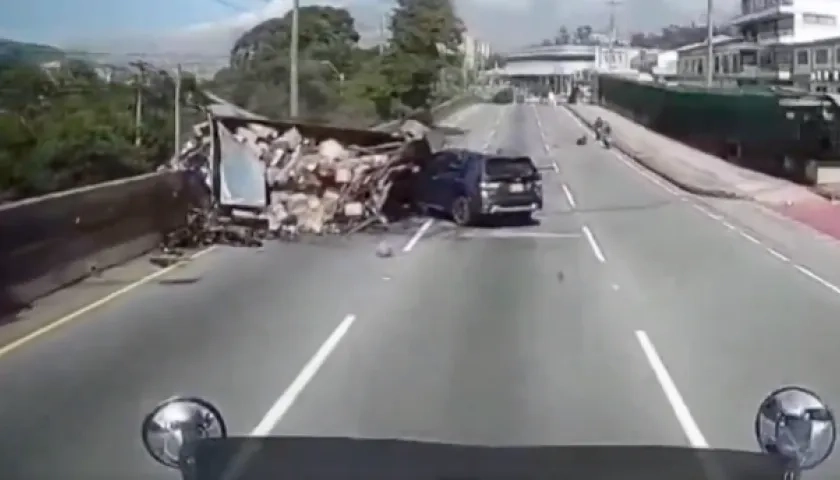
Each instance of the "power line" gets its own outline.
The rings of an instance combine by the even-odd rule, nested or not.
[[[217,54],[194,52],[165,51],[143,52],[110,52],[100,51],[78,50],[63,50],[63,53],[72,56],[118,56],[133,58],[160,57],[183,57],[209,59],[229,59],[231,54],[225,53],[226,54],[216,53]]]
[[[240,6],[227,1],[228,0],[212,0],[215,2],[219,4],[238,11],[248,11],[248,10]]]

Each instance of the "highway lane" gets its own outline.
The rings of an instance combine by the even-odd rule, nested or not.
[[[349,239],[327,238],[312,244],[269,244],[260,250],[220,248],[101,307],[82,318],[0,358],[0,426],[0,478],[42,480],[46,478],[121,478],[127,475],[169,478],[174,476],[150,461],[142,450],[138,428],[144,414],[158,402],[178,392],[204,396],[218,403],[227,415],[234,433],[249,434],[281,390],[294,379],[301,367],[336,326],[359,305],[358,297],[373,297],[388,281],[390,264],[374,255],[378,237],[359,235]],[[484,116],[480,108],[456,114],[453,121],[468,132],[456,141],[477,148],[487,141],[496,119]],[[406,243],[417,227],[386,237],[396,248]]]
[[[625,318],[632,314],[620,300],[582,232],[580,223],[569,207],[533,126],[532,112],[521,106],[487,107],[488,112],[502,108],[506,116],[491,147],[530,154],[549,171],[544,175],[548,210],[539,226],[499,231],[438,226],[410,255],[396,260],[399,267],[387,289],[362,302],[356,322],[273,431],[279,434],[349,435],[420,438],[483,444],[636,444],[685,445],[683,436]]]
[[[578,205],[578,214],[597,236],[607,259],[604,265],[612,281],[618,285],[622,301],[643,313],[626,321],[646,332],[658,351],[695,422],[709,445],[727,448],[753,448],[752,420],[756,406],[763,396],[782,384],[799,384],[814,389],[835,405],[840,404],[840,378],[835,374],[840,358],[836,340],[840,334],[836,313],[840,307],[840,295],[770,253],[751,236],[725,218],[717,221],[699,209],[690,197],[669,193],[626,165],[614,154],[594,146],[576,147],[573,142],[583,131],[567,112],[547,106],[533,108],[538,128],[544,131],[551,150],[562,166],[563,176]],[[815,474],[835,478],[840,474],[840,462],[836,455]]]
[[[6,435],[0,440],[0,479],[31,479],[135,474],[174,479],[144,456],[137,431],[140,418],[157,401],[175,393],[199,394],[219,404],[236,434],[253,432],[413,437],[492,444],[696,444],[699,438],[673,410],[674,397],[651,367],[650,352],[642,349],[636,332],[643,329],[703,438],[712,446],[752,448],[752,416],[761,397],[782,382],[802,382],[840,400],[840,382],[831,378],[833,324],[828,314],[839,299],[696,211],[690,204],[663,192],[600,148],[573,146],[582,131],[568,116],[549,107],[484,105],[464,113],[459,122],[468,134],[454,143],[476,148],[504,148],[530,154],[545,168],[546,211],[538,226],[499,229],[458,229],[436,220],[410,250],[387,260],[372,255],[377,238],[363,235],[320,245],[270,245],[261,251],[221,249],[173,273],[182,285],[150,284],[80,321],[0,359],[0,418]],[[407,235],[393,235],[390,240],[404,245]]]

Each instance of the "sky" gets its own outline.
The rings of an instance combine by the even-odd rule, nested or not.
[[[291,0],[8,0],[0,4],[0,37],[109,52],[157,52],[160,56],[175,51],[198,58],[224,55],[239,35],[260,21],[273,16],[281,16],[288,10]],[[506,50],[549,37],[561,26],[592,25],[596,31],[606,29],[609,10],[605,0],[455,0],[456,7],[473,35],[501,50]],[[670,23],[702,22],[706,0],[623,0],[616,12],[618,27],[622,31],[655,30]],[[376,34],[381,17],[391,9],[394,0],[302,0],[302,4],[326,3],[347,6],[357,19],[357,28],[369,36]],[[739,0],[716,1],[721,9],[731,13]]]

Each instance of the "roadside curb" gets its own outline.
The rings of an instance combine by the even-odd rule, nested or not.
[[[626,146],[620,140],[613,143],[613,146],[624,155],[632,159],[641,166],[672,184],[685,192],[700,196],[710,197],[723,199],[754,200],[751,196],[744,194],[722,189],[701,187],[682,180],[676,176],[655,165],[647,159]],[[566,103],[558,104],[577,119],[591,131],[595,131],[594,125]]]

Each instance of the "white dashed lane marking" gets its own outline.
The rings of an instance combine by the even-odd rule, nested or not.
[[[761,248],[776,259],[791,265],[800,273],[835,293],[840,294],[840,287],[820,276],[807,267],[793,262],[790,257],[776,250],[755,236],[730,222],[722,215],[712,211],[697,201],[695,197],[677,189],[652,173],[640,166],[632,159],[627,157],[618,151],[612,150],[611,153],[620,160],[620,163],[681,200],[690,202],[695,209],[729,230],[738,233],[740,237]],[[557,107],[585,131],[588,136],[592,131],[574,115],[563,107]],[[777,213],[761,205],[756,204],[769,214],[779,217]],[[817,236],[826,237],[822,233],[816,232]]]

